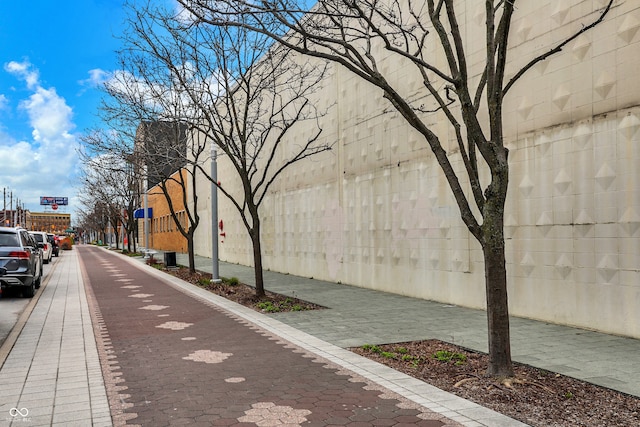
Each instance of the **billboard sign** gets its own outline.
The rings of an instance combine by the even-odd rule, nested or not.
[[[57,205],[60,206],[67,206],[68,204],[68,197],[55,197],[41,196],[40,199],[40,205],[47,206]]]

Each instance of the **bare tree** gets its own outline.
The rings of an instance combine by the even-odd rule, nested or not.
[[[187,201],[190,193],[187,188],[191,185],[195,189],[195,164],[189,170],[186,159],[186,135],[187,129],[184,124],[171,121],[137,121],[141,117],[134,104],[123,101],[122,97],[129,99],[130,94],[122,92],[131,90],[130,86],[122,85],[121,75],[115,77],[105,89],[113,97],[104,101],[103,116],[106,123],[120,126],[119,130],[111,129],[107,131],[98,129],[88,133],[82,138],[85,149],[81,156],[90,177],[86,182],[93,182],[97,176],[101,182],[110,184],[109,191],[117,195],[126,214],[122,220],[129,236],[128,246],[135,245],[134,235],[137,231],[137,223],[133,212],[140,206],[143,193],[152,187],[157,186],[167,202],[169,209],[177,228],[186,239],[189,257],[189,268],[195,272],[195,261],[193,245],[193,236],[199,222],[199,216],[192,211],[197,209],[197,195]],[[181,203],[176,205],[175,200],[170,197],[168,188],[173,184],[178,184]],[[178,217],[178,211],[187,213],[188,223],[184,224]],[[91,192],[89,198],[106,191],[103,188]],[[193,201],[194,210],[189,210],[189,201]],[[191,182],[187,182],[187,176],[191,177]],[[130,129],[137,124],[135,130]],[[94,187],[100,184],[94,182]]]
[[[517,1],[485,0],[485,56],[480,70],[474,70],[466,55],[464,21],[457,9],[467,9],[457,0],[402,1],[398,0],[319,0],[310,11],[305,1],[289,0],[178,0],[198,24],[248,29],[270,37],[280,45],[293,51],[339,64],[357,76],[383,91],[384,96],[407,123],[422,135],[437,159],[460,210],[462,221],[481,246],[484,255],[490,363],[486,374],[504,377],[513,376],[510,345],[504,229],[504,210],[509,178],[508,152],[503,139],[503,101],[510,89],[533,65],[560,51],[566,44],[602,21],[612,6],[613,0],[608,1],[605,7],[594,14],[593,21],[583,26],[572,35],[551,45],[545,53],[530,58],[521,69],[507,79],[505,73],[509,51],[509,32]],[[444,146],[449,134],[440,134],[427,113],[436,112],[448,121],[454,133],[471,191],[467,194]],[[421,92],[415,97],[406,97],[404,88],[380,67],[385,60],[414,67],[424,83]],[[483,186],[481,178],[487,172],[489,176],[488,185]],[[445,58],[443,65],[435,59],[440,55]]]
[[[81,151],[80,156],[83,161],[83,187],[79,197],[86,209],[85,222],[104,225],[99,228],[104,236],[106,223],[110,223],[114,230],[123,229],[123,237],[127,235],[127,248],[124,247],[124,241],[122,248],[135,252],[135,239],[136,223],[134,217],[134,212],[139,202],[139,194],[138,183],[133,171],[132,165],[119,157],[107,156],[89,156]],[[85,144],[96,144],[95,140],[100,138],[99,134],[91,133],[83,137]],[[116,247],[120,247],[120,239],[116,234]],[[97,214],[100,218],[87,218],[93,214]]]
[[[330,145],[321,141],[317,120],[320,114],[307,98],[318,89],[325,72],[325,65],[296,62],[286,49],[269,48],[269,38],[238,28],[217,27],[197,24],[189,17],[147,4],[133,7],[130,19],[131,30],[126,39],[128,46],[122,59],[130,76],[144,83],[144,96],[128,91],[129,98],[136,98],[137,109],[144,108],[147,115],[168,116],[187,125],[191,134],[187,159],[193,177],[196,169],[214,183],[236,208],[252,241],[257,297],[265,294],[262,266],[261,233],[259,209],[271,186],[286,168],[313,155],[330,149]],[[213,146],[217,147],[236,172],[242,191],[238,194],[213,180],[202,159],[202,153]],[[315,123],[315,131],[295,147],[283,146],[283,139],[302,121]],[[166,100],[173,100],[180,108],[166,106]],[[193,180],[192,194],[197,194]]]
[[[81,196],[81,200],[83,205],[83,209],[79,211],[77,220],[79,227],[98,239],[105,240],[108,220],[108,216],[106,214],[105,216],[106,206],[99,201],[87,197]]]

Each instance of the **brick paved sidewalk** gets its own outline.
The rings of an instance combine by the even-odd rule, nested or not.
[[[134,265],[122,256],[93,247],[78,247],[85,268],[88,299],[93,314],[114,425],[170,426],[175,425],[204,426],[218,425],[237,426],[294,426],[302,424],[310,426],[344,425],[353,426],[388,425],[405,426],[455,426],[459,424],[316,356],[219,307],[188,295]]]

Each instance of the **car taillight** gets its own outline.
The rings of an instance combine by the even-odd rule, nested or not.
[[[30,253],[26,251],[11,251],[10,253],[9,251],[8,257],[18,258],[23,259],[29,259],[30,257]]]
[[[46,252],[48,249],[48,245],[49,244],[45,243],[43,248]]]

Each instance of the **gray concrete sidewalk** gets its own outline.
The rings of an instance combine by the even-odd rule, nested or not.
[[[355,287],[274,272],[264,271],[265,289],[282,294],[292,296],[331,308],[327,310],[271,314],[275,319],[327,342],[343,348],[372,344],[389,343],[425,339],[438,339],[483,352],[487,351],[486,312]],[[640,397],[640,340],[611,335],[532,320],[512,317],[511,322],[511,338],[512,356],[515,361],[569,376]],[[252,267],[220,262],[220,275],[224,277],[236,277],[242,282],[253,285],[255,281]],[[201,271],[212,272],[211,258],[196,257],[196,268]],[[188,265],[186,254],[177,254],[177,264]]]
[[[64,251],[49,267],[51,271],[33,300],[34,304],[29,304],[0,350],[0,426],[112,426],[110,411],[78,259],[75,251]]]

